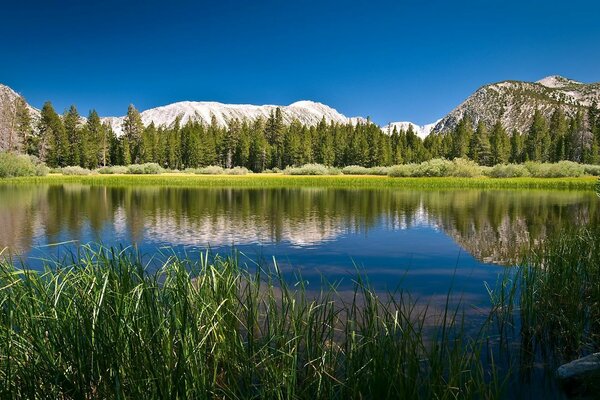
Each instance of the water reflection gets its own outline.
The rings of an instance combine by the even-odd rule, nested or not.
[[[599,223],[598,201],[594,193],[559,191],[452,190],[434,191],[372,190],[351,190],[304,188],[286,189],[200,189],[157,187],[132,187],[120,188],[69,184],[46,186],[0,186],[0,246],[15,254],[27,254],[33,247],[67,240],[100,241],[110,245],[120,242],[142,244],[146,246],[177,245],[218,246],[223,245],[282,244],[290,247],[313,248],[349,235],[365,237],[365,244],[384,251],[391,246],[434,253],[441,240],[417,233],[419,227],[442,232],[480,261],[488,263],[511,264],[518,259],[522,250],[541,241],[550,233],[572,225]],[[415,231],[410,237],[401,236],[377,237],[380,232],[397,232],[404,230]]]

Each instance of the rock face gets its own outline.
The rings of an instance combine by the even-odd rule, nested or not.
[[[592,378],[596,377],[600,380],[600,353],[595,353],[585,357],[572,361],[559,367],[557,371],[557,377],[562,381],[568,382],[568,381]]]
[[[550,76],[535,82],[507,81],[483,86],[436,124],[432,132],[445,132],[453,129],[463,117],[468,116],[476,125],[480,120],[490,127],[499,119],[510,133],[514,128],[520,132],[525,132],[531,123],[535,110],[539,110],[549,119],[556,108],[562,108],[565,114],[572,117],[579,111],[594,104],[600,105],[600,82],[588,84],[579,82],[559,76]]]

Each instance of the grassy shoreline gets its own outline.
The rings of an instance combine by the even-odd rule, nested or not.
[[[123,186],[139,185],[148,186],[209,187],[238,187],[261,188],[298,187],[363,188],[428,188],[433,189],[442,188],[539,189],[594,190],[598,181],[597,177],[559,178],[534,178],[530,177],[514,178],[491,178],[487,177],[467,178],[445,177],[395,178],[384,176],[355,175],[313,176],[283,175],[279,174],[225,175],[194,175],[179,173],[167,173],[158,175],[101,175],[69,176],[58,174],[53,174],[45,176],[9,178],[0,179],[0,184],[54,184],[75,183],[92,185]]]

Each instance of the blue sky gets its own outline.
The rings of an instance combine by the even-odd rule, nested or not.
[[[323,102],[350,116],[369,116],[379,124],[402,120],[425,124],[443,116],[483,84],[507,79],[536,80],[555,73],[586,82],[600,81],[600,3],[593,1],[459,1],[258,1],[107,1],[97,2],[73,1],[9,1],[2,5],[0,31],[0,80],[22,94],[37,108],[50,99],[60,113],[72,103],[85,115],[93,107],[103,116],[124,114],[130,102],[141,110],[182,100],[207,100],[233,103],[288,104],[304,98]]]

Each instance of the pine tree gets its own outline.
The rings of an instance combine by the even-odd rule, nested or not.
[[[524,160],[523,142],[523,138],[521,134],[515,129],[512,133],[510,140],[510,149],[511,147],[509,161],[512,163],[522,163]]]
[[[97,112],[95,110],[91,110],[88,116],[86,126],[87,140],[85,156],[86,161],[85,165],[89,168],[96,168],[100,165],[106,166],[108,147],[109,149],[108,137]]]
[[[29,109],[25,100],[19,96],[16,100],[15,108],[16,118],[16,132],[18,139],[18,145],[16,149],[18,151],[27,154],[37,155],[37,146],[36,139],[33,134],[32,121]]]
[[[42,108],[40,115],[40,120],[38,128],[40,139],[40,144],[39,155],[41,160],[47,163],[48,166],[55,167],[65,166],[67,162],[69,145],[66,133],[61,119],[55,111],[51,103],[47,101]]]
[[[470,158],[481,165],[490,165],[492,160],[491,159],[491,148],[490,141],[488,135],[487,130],[482,120],[478,124],[476,131],[471,141]]]
[[[68,111],[66,111],[63,117],[64,127],[68,140],[68,153],[66,157],[68,165],[76,166],[80,165],[82,150],[82,140],[79,119],[80,121],[80,116],[75,106],[71,105]]]
[[[491,135],[490,139],[491,151],[491,165],[507,163],[509,161],[511,145],[510,147],[510,140],[505,130],[500,121],[497,121],[493,126]]]
[[[283,162],[284,140],[284,131],[283,118],[281,110],[278,106],[274,111],[272,111],[266,123],[265,132],[266,139],[272,150],[271,153],[272,158],[271,160],[270,167],[275,167],[281,169],[284,167]]]
[[[549,135],[547,123],[545,118],[539,110],[536,110],[534,114],[532,123],[529,129],[528,135],[526,139],[526,153],[529,161],[546,161],[549,150],[549,140],[548,142]]]
[[[141,160],[141,155],[142,151],[141,144],[144,127],[140,114],[134,106],[133,104],[129,104],[128,111],[123,122],[123,134],[127,141],[127,150],[131,154],[127,155],[125,153],[123,159],[135,163],[139,163]],[[124,151],[125,147],[123,147]]]
[[[568,124],[562,109],[557,108],[550,119],[549,131],[551,143],[549,161],[556,162],[566,159],[567,155],[566,143],[568,131]]]
[[[473,124],[471,120],[468,116],[464,116],[459,122],[454,130],[452,134],[453,138],[452,142],[453,146],[452,157],[464,158],[468,156],[469,147],[473,132],[472,128]]]

